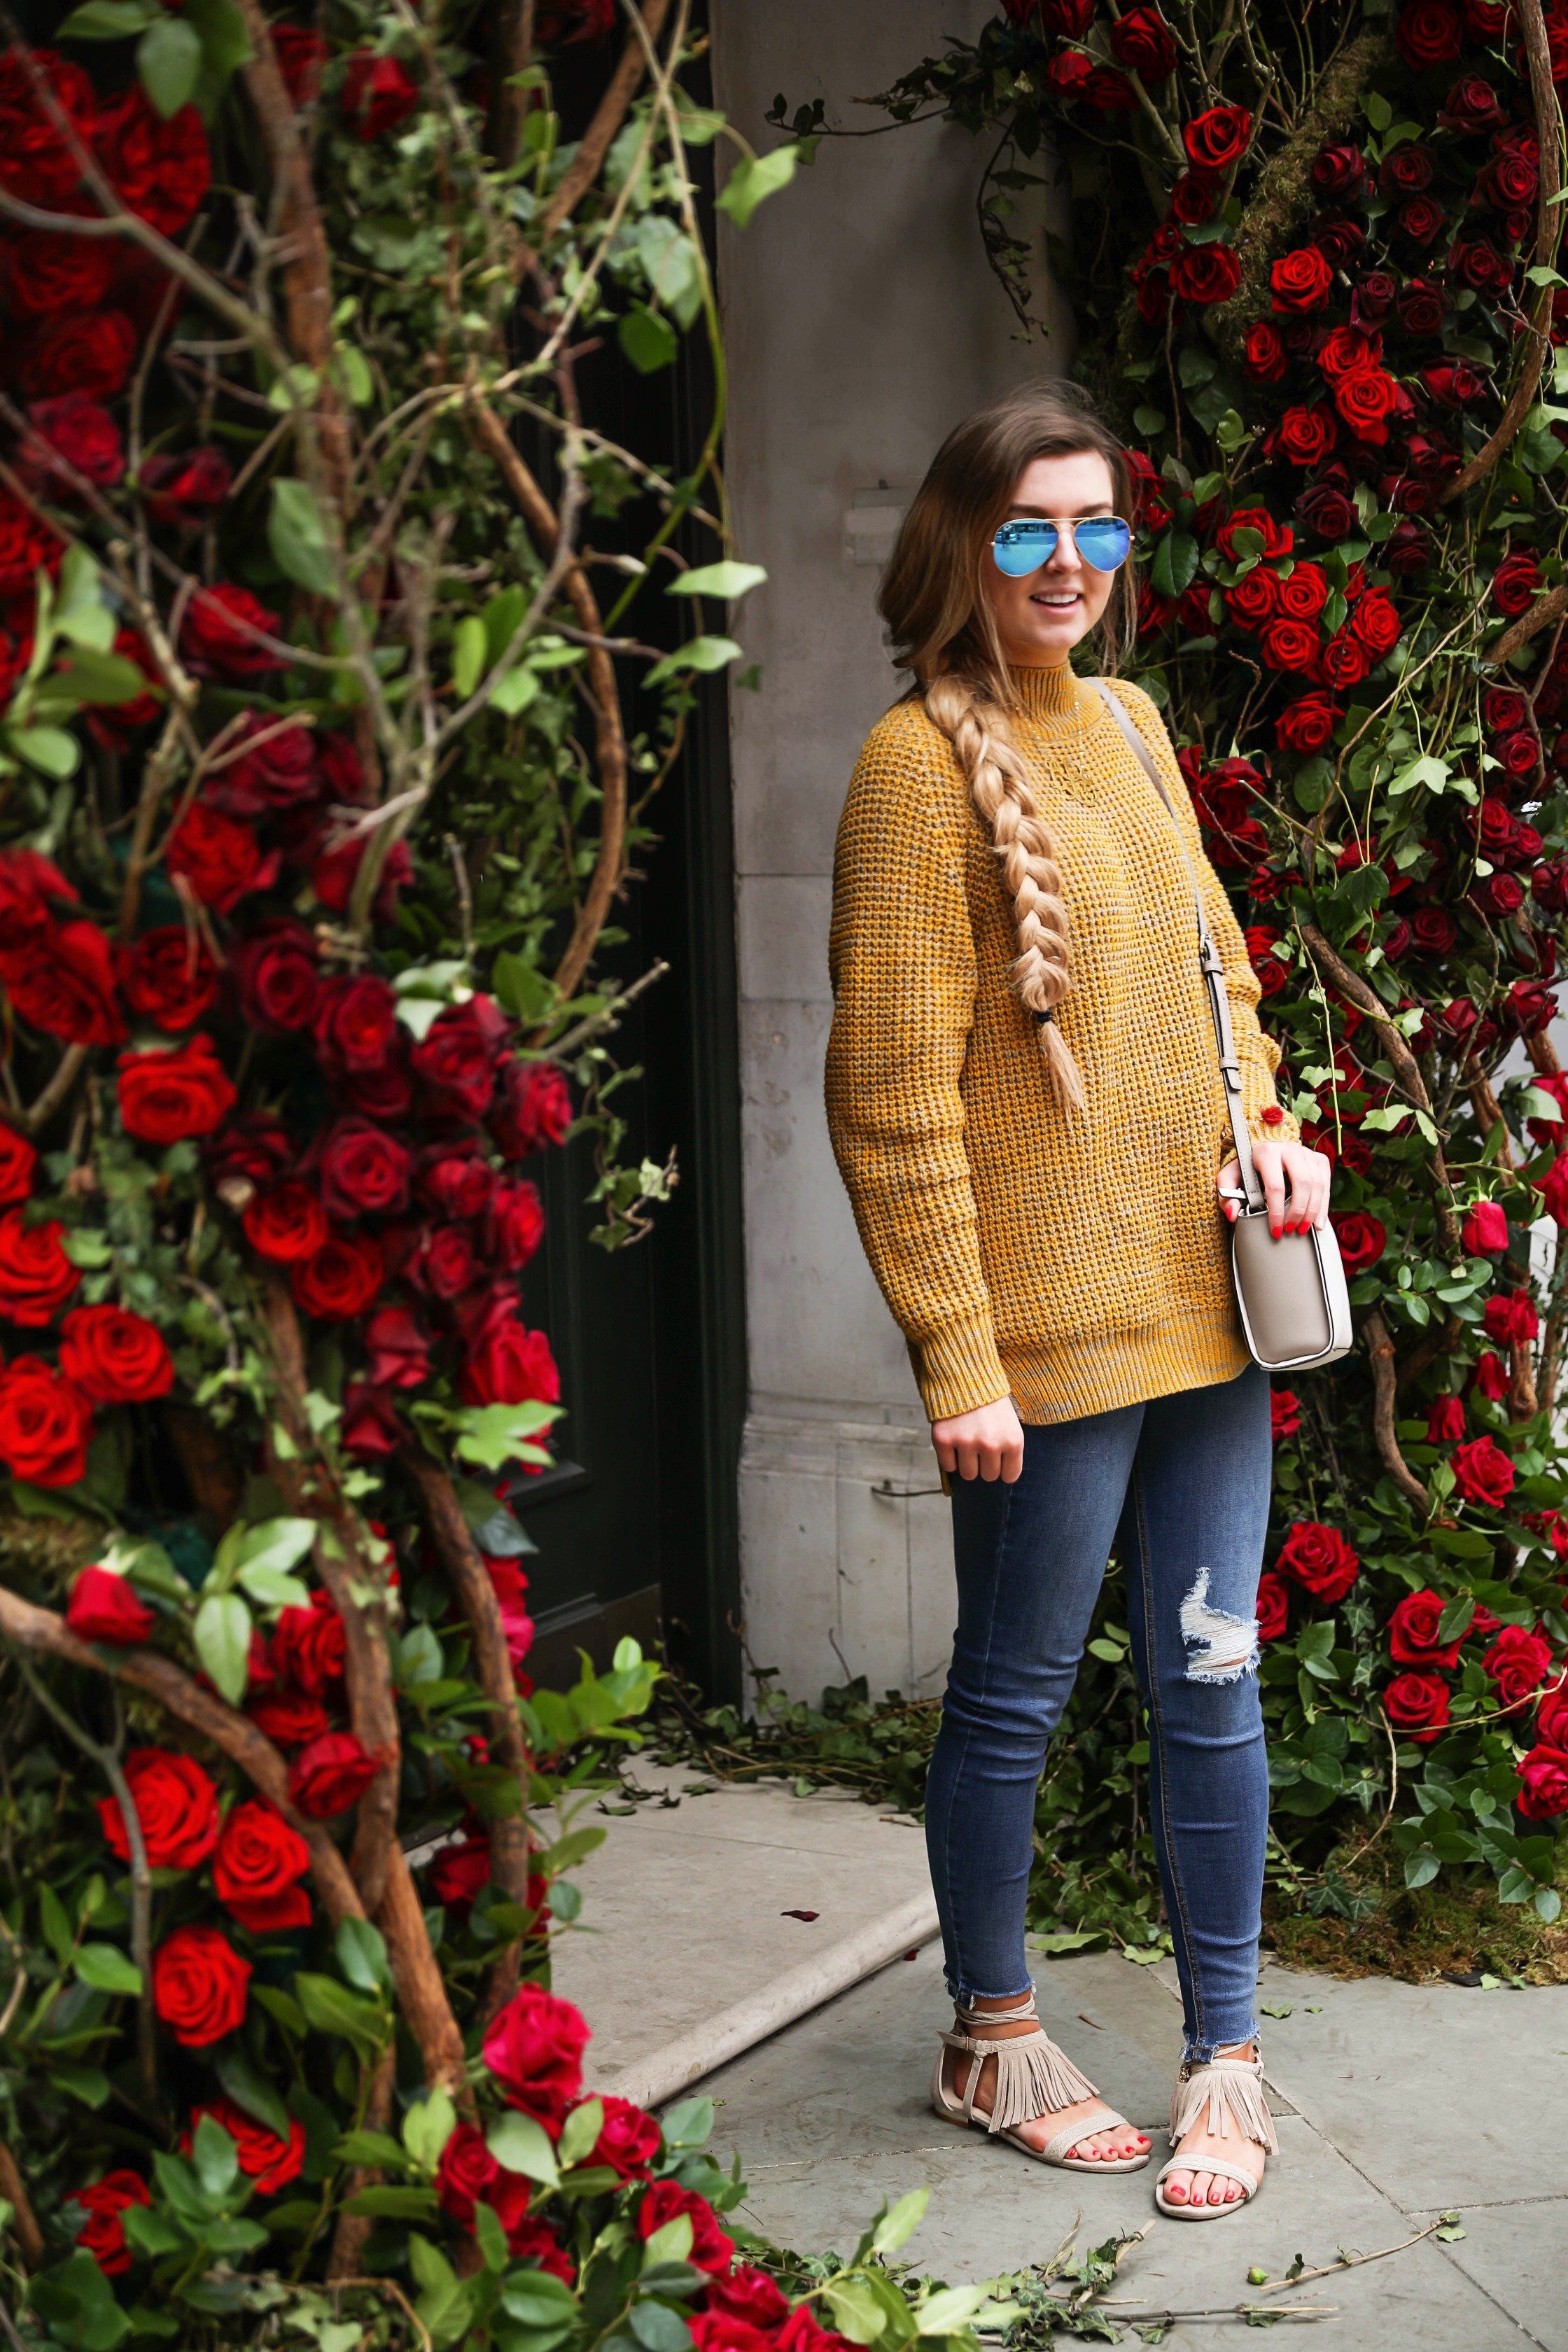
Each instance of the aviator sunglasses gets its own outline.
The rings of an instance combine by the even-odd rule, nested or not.
[[[1004,523],[994,534],[993,548],[995,563],[1004,575],[1016,579],[1026,577],[1047,562],[1057,550],[1062,527],[1068,530],[1081,561],[1100,572],[1115,572],[1125,562],[1131,546],[1131,526],[1119,516],[1103,516],[1068,521],[1062,525],[1044,519],[1014,520]]]

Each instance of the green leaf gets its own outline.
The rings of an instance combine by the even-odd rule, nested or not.
[[[466,701],[473,693],[483,673],[486,662],[487,633],[485,620],[478,614],[468,614],[460,621],[454,634],[452,662],[452,677],[455,693],[460,701]]]
[[[790,142],[754,158],[743,157],[732,167],[722,191],[715,200],[717,208],[726,213],[737,229],[745,229],[760,203],[789,184],[793,178],[799,157],[798,146]]]
[[[602,2100],[590,2097],[573,2109],[566,2118],[556,2149],[557,2160],[561,2169],[565,2170],[584,2162],[596,2147],[603,2126],[604,2111]]]
[[[507,2169],[552,2189],[558,2183],[559,2172],[554,2148],[542,2126],[532,2117],[513,2111],[500,2119],[487,2133],[487,2147],[497,2162]]]
[[[75,647],[56,675],[80,704],[111,706],[131,702],[148,690],[161,693],[139,665],[121,655],[88,646]]]
[[[75,1940],[73,1927],[62,1903],[47,1881],[39,1880],[38,1894],[41,1929],[61,1969],[71,1964]]]
[[[767,573],[763,567],[733,560],[725,560],[682,572],[665,590],[670,595],[702,595],[728,601],[738,599],[766,581]]]
[[[244,1696],[248,1678],[248,1658],[253,1622],[247,1604],[235,1593],[205,1598],[198,1607],[193,1627],[193,1641],[198,1658],[215,1687],[231,1705],[237,1706]]]
[[[623,353],[640,374],[651,374],[674,362],[678,347],[676,335],[666,320],[640,302],[628,310],[618,321],[617,339]]]
[[[1196,537],[1188,531],[1171,530],[1162,536],[1157,544],[1150,569],[1150,583],[1157,594],[1169,598],[1178,598],[1191,583],[1198,570],[1201,551]]]
[[[279,2094],[236,2043],[230,2043],[217,2057],[216,2070],[222,2087],[235,2104],[287,2144],[290,2135],[290,2116]]]
[[[689,2329],[679,2315],[666,2304],[649,2299],[635,2304],[628,2315],[628,2324],[633,2335],[645,2352],[686,2352],[692,2340]]]
[[[825,2285],[822,2297],[831,2310],[838,2331],[853,2344],[867,2346],[874,2344],[883,2332],[888,2321],[878,2298],[865,2284],[850,2279],[838,2279]]]
[[[314,493],[308,484],[296,478],[276,477],[272,482],[268,530],[271,555],[287,576],[309,591],[323,596],[333,593],[335,579],[325,521]]]
[[[92,2109],[105,2105],[110,2095],[111,2086],[106,2074],[99,2067],[70,2064],[55,2062],[49,2065],[48,2078],[53,2084],[78,2098]]]
[[[121,1950],[110,1944],[84,1944],[75,1956],[76,1973],[83,1983],[110,1994],[140,1997],[143,1988],[142,1973]]]
[[[532,1024],[540,1021],[554,1003],[556,993],[552,979],[521,956],[508,950],[497,954],[491,969],[490,981],[491,991],[504,1009],[519,1019]]]
[[[403,2140],[411,2157],[426,2173],[434,2173],[458,2121],[454,2104],[445,2091],[437,2088],[422,2099],[412,2103],[405,2115],[402,2126]]]
[[[560,1419],[562,1409],[531,1400],[520,1404],[466,1408],[453,1416],[452,1424],[457,1431],[456,1450],[464,1458],[495,1472],[510,1460],[547,1460],[539,1447],[529,1443]]]
[[[202,40],[194,27],[177,16],[161,13],[143,34],[136,52],[137,73],[146,94],[159,115],[167,121],[194,97],[204,63]]]
[[[633,235],[633,246],[656,300],[669,311],[683,330],[690,327],[702,308],[702,282],[697,248],[674,220],[660,213],[644,213]]]
[[[884,2255],[892,2252],[904,2244],[923,2218],[929,2203],[931,2191],[928,2186],[910,2192],[897,2201],[875,2226],[872,2232],[871,2252]]]
[[[666,2147],[671,2149],[705,2147],[711,2135],[716,2113],[713,2099],[700,2095],[679,2103],[668,2110],[662,2119],[662,2128]],[[552,1860],[557,1849],[552,1849],[552,1861],[553,1869],[572,1866]]]
[[[643,685],[647,688],[663,683],[688,670],[710,674],[723,668],[741,657],[742,647],[727,636],[698,635],[654,665],[644,677]]]
[[[356,407],[368,406],[374,398],[375,385],[370,366],[363,352],[352,344],[339,343],[335,352],[336,362],[351,404]]]
[[[332,2163],[398,2171],[406,2169],[405,2152],[397,2141],[385,2133],[362,2128],[347,2131],[331,2147]]]
[[[500,2300],[502,2310],[522,2326],[537,2328],[575,2324],[581,2315],[579,2306],[571,2290],[551,2273],[536,2271],[516,2273],[504,2288]]]
[[[540,680],[535,671],[525,666],[519,666],[504,675],[491,693],[491,706],[507,717],[516,717],[536,699],[540,689]]]
[[[9,745],[23,761],[57,781],[65,781],[74,774],[80,760],[80,747],[75,736],[62,729],[46,724],[7,730]]]
[[[68,550],[62,562],[58,596],[53,617],[55,629],[76,646],[103,654],[112,650],[118,627],[117,614],[105,599],[100,568],[87,550],[79,546]]]
[[[367,2063],[379,2055],[391,2032],[391,2019],[380,2004],[353,1991],[333,1979],[301,1971],[293,1979],[297,2000],[309,2024],[316,2030],[348,2042]]]
[[[119,40],[133,37],[156,21],[164,13],[155,0],[85,0],[85,4],[73,11],[58,27],[53,38],[75,41],[98,41]]]
[[[694,2236],[690,2214],[679,2214],[652,2232],[644,2244],[644,2269],[667,2263],[684,2263],[690,2253]]]
[[[494,2208],[480,2200],[475,2207],[473,2228],[487,2270],[498,2276],[506,2271],[510,2257],[510,2250],[506,2232]]]
[[[438,2209],[435,2192],[428,2188],[413,2186],[373,2186],[362,2190],[347,2202],[343,2210],[358,2216],[410,2221],[435,2218]]]
[[[339,1963],[349,1982],[366,1993],[390,1992],[392,1981],[384,1940],[379,1929],[368,1919],[350,1915],[340,1921],[334,1944]]]
[[[197,2126],[192,2144],[192,2158],[200,2185],[210,2200],[225,2200],[238,2179],[238,2157],[237,2145],[230,2134],[210,2115],[205,2115]]]

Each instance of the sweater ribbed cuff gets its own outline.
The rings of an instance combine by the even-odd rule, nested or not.
[[[939,1332],[913,1343],[916,1375],[927,1417],[932,1422],[952,1418],[1009,1396],[1010,1384],[997,1351],[993,1323],[989,1315],[945,1324]]]

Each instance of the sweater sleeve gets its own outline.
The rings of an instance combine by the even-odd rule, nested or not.
[[[936,1422],[999,1400],[1010,1393],[995,1342],[992,1303],[982,1267],[960,1079],[974,1009],[977,970],[963,879],[962,839],[944,829],[924,746],[897,709],[874,730],[853,776],[837,835],[829,954],[835,1005],[826,1066],[826,1107],[833,1147],[873,1274],[907,1341],[927,1415]]]
[[[1241,1077],[1244,1108],[1250,1139],[1276,1143],[1300,1140],[1299,1122],[1279,1105],[1274,1078],[1281,1058],[1279,1045],[1263,1031],[1257,1014],[1261,991],[1229,898],[1205,853],[1188,789],[1157,708],[1145,691],[1118,679],[1112,685],[1153,755],[1180,820],[1185,844],[1196,873],[1207,920],[1222,961]],[[1217,1141],[1223,1159],[1233,1150],[1227,1123],[1222,1122]]]

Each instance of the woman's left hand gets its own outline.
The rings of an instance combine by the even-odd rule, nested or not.
[[[1327,1157],[1298,1143],[1258,1142],[1252,1143],[1253,1160],[1265,1193],[1272,1237],[1327,1224],[1331,1163]],[[1240,1190],[1239,1162],[1233,1159],[1218,1173],[1216,1187]],[[1221,1202],[1226,1216],[1233,1223],[1240,1210],[1235,1201]]]

